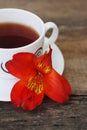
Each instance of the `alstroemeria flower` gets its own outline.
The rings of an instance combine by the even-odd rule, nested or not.
[[[52,67],[52,63],[51,59],[52,49],[50,49],[50,51],[46,54],[43,55],[39,57],[36,57],[34,54],[26,52],[18,53],[13,56],[13,59],[7,62],[6,67],[11,74],[18,78],[19,78],[19,80],[13,87],[11,93],[11,100],[14,105],[18,107],[22,107],[24,109],[32,110],[42,103],[42,101],[44,97],[44,95],[46,95],[53,100],[59,103],[62,103],[68,100],[71,93],[71,89],[69,84],[67,80],[62,76],[55,71]]]

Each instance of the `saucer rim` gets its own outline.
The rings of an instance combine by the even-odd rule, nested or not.
[[[61,60],[61,68],[60,69],[62,70],[56,70],[54,66],[53,68],[61,75],[62,75],[64,71],[64,67],[65,63],[64,62],[64,58],[62,53],[58,46],[55,44],[54,45],[58,52],[58,55],[60,52]]]

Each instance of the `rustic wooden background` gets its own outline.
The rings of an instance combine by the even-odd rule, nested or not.
[[[62,52],[64,56],[65,62],[65,67],[63,75],[68,79],[72,87],[73,94],[70,98],[70,101],[66,103],[61,105],[57,104],[46,97],[45,98],[42,105],[33,111],[32,112],[28,111],[24,111],[21,109],[15,108],[11,103],[1,102],[0,103],[0,130],[86,130],[87,128],[87,0],[0,0],[0,8],[19,8],[29,10],[35,13],[40,16],[43,20],[44,22],[51,21],[55,22],[58,26],[60,31],[59,37],[56,43],[58,45]]]

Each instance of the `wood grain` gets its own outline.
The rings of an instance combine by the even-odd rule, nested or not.
[[[11,103],[0,103],[0,106],[2,106],[0,109],[1,113],[0,114],[0,130],[22,130],[20,129],[27,130],[68,130],[66,129],[73,130],[86,130],[87,126],[87,96],[72,96],[70,101],[62,105],[57,104],[51,101],[51,100],[46,97],[42,105],[33,111],[32,112],[28,111],[24,111],[20,109],[14,108]]]
[[[0,8],[19,8],[29,10],[35,13],[40,16],[43,20],[45,22],[51,21],[55,22],[58,26],[60,31],[59,36],[56,42],[56,43],[61,50],[64,56],[65,62],[65,67],[63,75],[68,79],[71,85],[73,93],[68,102],[64,104],[58,104],[52,101],[46,97],[45,98],[41,106],[40,106],[36,109],[33,111],[24,111],[21,109],[15,108],[11,103],[5,102],[0,102],[0,130],[22,130],[20,129],[27,130],[86,130],[87,128],[87,0],[66,0],[68,1],[62,0],[0,0]]]
[[[86,81],[87,73],[87,31],[86,29],[82,30],[84,29],[79,29],[77,30],[67,30],[67,34],[65,31],[60,34],[59,38],[58,43],[57,43],[60,48],[61,49],[64,56],[65,61],[65,65],[64,76],[67,77],[71,84],[73,92],[73,94],[82,95],[87,95],[87,79]]]

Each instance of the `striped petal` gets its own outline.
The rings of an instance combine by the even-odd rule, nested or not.
[[[70,93],[71,95],[71,89],[69,84],[67,80],[60,75],[54,70],[52,70],[49,74],[45,75],[44,80],[44,88],[45,94],[53,100],[57,102],[62,103],[68,100],[69,98]]]
[[[9,73],[10,73],[16,77],[19,78],[23,79],[27,77],[34,71],[33,62],[33,57],[35,60],[35,56],[33,54],[29,53],[19,53],[14,55],[12,60],[8,61],[6,64],[6,68],[8,69]]]

